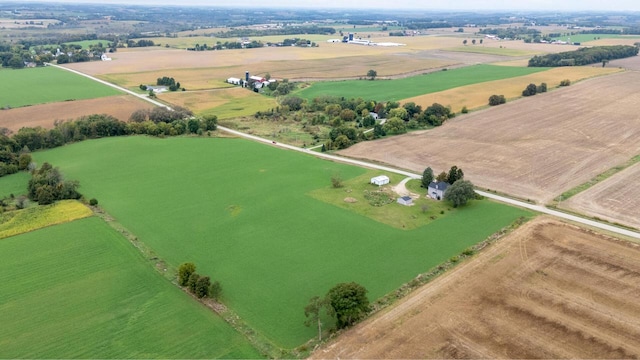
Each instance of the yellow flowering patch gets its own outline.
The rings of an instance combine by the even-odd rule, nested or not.
[[[7,212],[0,215],[0,239],[28,232],[49,226],[64,223],[91,216],[93,213],[89,208],[80,202],[75,200],[64,200],[51,205],[41,206],[34,206],[26,209]]]

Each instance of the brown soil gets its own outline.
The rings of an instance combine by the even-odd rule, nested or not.
[[[567,87],[455,118],[435,129],[386,138],[378,141],[362,142],[340,152],[343,155],[386,163],[420,173],[429,165],[437,173],[456,165],[464,170],[466,177],[480,187],[497,190],[523,198],[547,202],[564,191],[585,182],[596,175],[640,153],[640,116],[637,110],[637,94],[640,90],[640,72],[625,72],[588,80]]]
[[[640,306],[637,301],[640,291],[640,247],[635,244],[607,237],[576,227],[545,218],[538,218],[487,249],[473,259],[421,288],[392,308],[377,315],[349,330],[313,354],[314,358],[542,358],[636,358],[640,355]]]
[[[111,115],[123,121],[127,121],[134,110],[152,108],[152,105],[129,95],[119,95],[95,99],[70,101],[24,107],[7,110],[0,110],[0,127],[4,127],[9,129],[14,132],[18,131],[21,127],[34,127],[41,126],[45,128],[53,128],[55,120],[63,120],[76,119],[82,116],[93,114],[106,114]]]
[[[613,222],[621,223],[633,227],[640,228],[640,163],[629,168],[561,203],[560,207],[583,213]]]

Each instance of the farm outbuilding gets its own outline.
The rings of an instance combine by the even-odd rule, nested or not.
[[[446,182],[439,182],[433,181],[435,182],[430,183],[428,187],[428,196],[429,196],[434,199],[438,200],[442,200],[443,199],[446,192],[446,191],[450,185]]]
[[[413,199],[409,196],[402,196],[397,199],[397,202],[402,205],[408,206],[413,205]]]
[[[230,78],[228,78],[226,82],[230,84],[239,85],[240,85],[241,81],[241,79],[232,77]]]
[[[389,177],[384,175],[379,175],[381,176],[378,176],[371,178],[370,183],[373,184],[380,186],[384,185],[389,184]]]

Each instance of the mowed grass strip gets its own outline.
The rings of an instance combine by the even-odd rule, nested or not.
[[[217,316],[154,272],[130,243],[96,216],[17,236],[0,241],[0,358],[255,358],[260,357],[243,337]]]
[[[0,214],[0,239],[20,234],[49,226],[63,223],[91,216],[93,213],[88,207],[76,200],[59,201],[53,204],[44,206],[35,206],[20,210],[13,211]]]
[[[485,238],[527,212],[487,201],[474,202],[471,206],[413,230],[401,230],[373,220],[365,216],[310,198],[309,191],[329,186],[331,176],[337,173],[345,180],[364,174],[364,169],[321,160],[308,155],[239,139],[217,138],[178,138],[120,137],[79,143],[35,154],[36,162],[48,161],[57,165],[66,176],[81,181],[85,196],[98,198],[105,209],[163,259],[175,267],[186,261],[196,262],[199,272],[220,281],[224,290],[223,302],[239,314],[246,322],[281,346],[294,348],[317,334],[314,328],[305,327],[303,309],[311,296],[324,295],[335,283],[353,281],[361,283],[370,291],[369,298],[376,299]]]
[[[8,197],[12,194],[16,196],[28,193],[27,192],[27,188],[28,182],[31,177],[30,172],[23,171],[11,175],[0,177],[0,198]]]
[[[380,101],[395,101],[424,94],[432,93],[472,84],[527,75],[546,70],[546,68],[529,68],[507,67],[488,65],[476,65],[467,67],[445,71],[441,71],[407,78],[392,80],[378,80],[374,81],[360,80],[333,82],[319,82],[295,94],[309,100],[319,96],[331,96],[370,99]]]
[[[0,100],[0,107],[4,108],[8,106],[12,108],[45,103],[97,98],[121,94],[118,90],[91,80],[85,77],[61,69],[49,67],[28,68],[16,70],[12,69],[6,69],[0,70],[0,83],[4,84],[11,91],[4,91]]]

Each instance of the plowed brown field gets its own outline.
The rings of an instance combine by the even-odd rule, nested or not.
[[[640,72],[630,71],[583,81],[571,86],[469,114],[450,121],[439,128],[386,138],[378,141],[363,142],[342,151],[342,155],[387,163],[421,173],[428,165],[437,173],[456,165],[464,170],[466,177],[480,187],[493,189],[523,198],[546,202],[568,189],[576,186],[640,153],[640,116],[637,99],[640,88]]]
[[[152,108],[153,105],[129,95],[110,96],[109,97],[94,99],[52,103],[5,110],[0,110],[0,127],[7,128],[14,132],[18,131],[21,127],[34,127],[41,126],[45,128],[53,128],[55,120],[63,120],[76,119],[82,116],[93,114],[106,114],[111,115],[123,121],[127,121],[134,110]]]
[[[597,217],[613,222],[617,222],[634,227],[640,228],[640,163],[629,168],[594,186],[572,197],[564,202],[560,203],[560,207]]]
[[[640,245],[603,236],[571,225],[540,217],[525,225],[469,261],[420,289],[392,308],[379,314],[356,326],[313,354],[313,358],[513,358],[640,358],[640,305],[637,300],[640,295]]]

